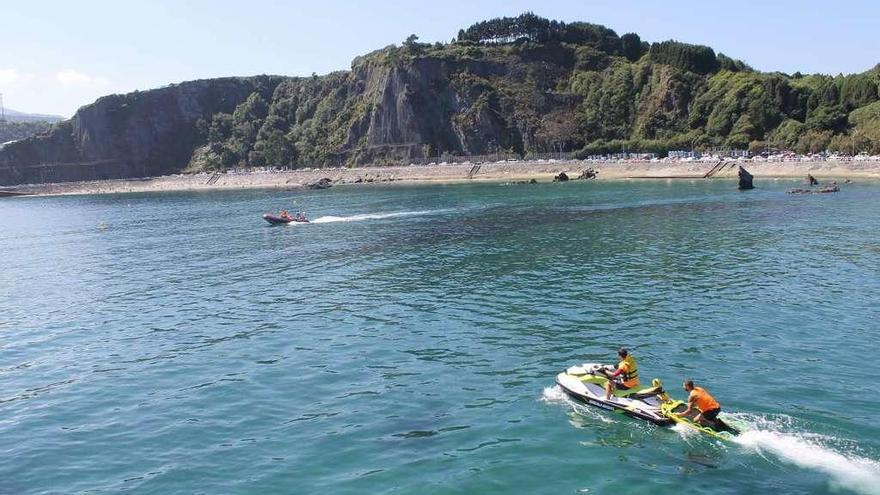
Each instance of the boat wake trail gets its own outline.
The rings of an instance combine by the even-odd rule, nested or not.
[[[867,495],[880,495],[880,462],[856,454],[856,449],[834,445],[842,443],[839,439],[823,435],[777,431],[773,424],[765,419],[749,421],[756,424],[757,429],[746,431],[735,438],[735,442],[766,457],[768,454],[784,462],[827,474],[838,487],[843,488]]]
[[[437,213],[444,210],[423,210],[421,211],[408,211],[388,213],[367,214],[363,214],[347,216],[322,216],[311,221],[311,223],[324,223],[347,222],[353,222],[371,220],[375,220],[401,217],[425,215]]]

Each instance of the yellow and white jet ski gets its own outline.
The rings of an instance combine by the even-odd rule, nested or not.
[[[556,377],[557,384],[570,396],[576,400],[595,407],[618,412],[659,425],[672,425],[675,421],[666,415],[661,409],[661,405],[670,400],[664,391],[662,385],[658,379],[654,379],[650,387],[623,390],[615,389],[611,399],[606,399],[605,385],[609,380],[608,375],[614,371],[614,366],[594,363],[586,363],[581,365],[570,367]]]

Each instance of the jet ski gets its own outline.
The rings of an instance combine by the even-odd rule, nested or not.
[[[615,389],[611,399],[606,399],[605,385],[609,380],[608,375],[614,371],[614,366],[592,363],[586,363],[579,366],[572,366],[557,375],[556,382],[570,397],[583,403],[596,407],[617,412],[663,426],[672,425],[676,422],[662,411],[661,405],[671,400],[665,393],[659,380],[655,378],[650,387],[625,390]],[[679,404],[684,404],[680,401],[673,401]]]
[[[283,217],[271,214],[265,214],[261,217],[269,223],[274,225],[277,224],[300,223],[309,223],[309,220],[304,218],[290,217]]]
[[[625,390],[615,389],[611,399],[605,399],[605,386],[609,379],[609,374],[615,370],[614,366],[592,363],[586,363],[579,366],[572,366],[557,375],[556,382],[569,396],[578,401],[596,407],[617,412],[662,426],[669,426],[680,424],[719,439],[728,440],[739,434],[742,427],[733,423],[729,417],[722,420],[723,412],[717,419],[714,427],[694,422],[693,418],[679,416],[688,407],[685,402],[670,398],[665,392],[659,379],[654,379],[650,387]]]
[[[679,416],[688,407],[683,401],[671,401],[663,403],[660,407],[662,413],[676,423],[681,424],[687,427],[719,439],[730,440],[741,433],[739,425],[734,426],[733,421],[728,417],[726,421],[721,418],[725,413],[722,413],[716,418],[714,426],[710,426],[696,422],[690,417]]]

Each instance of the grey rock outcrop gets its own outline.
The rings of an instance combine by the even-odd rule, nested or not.
[[[589,180],[594,179],[597,177],[598,173],[594,170],[591,168],[589,168],[585,170],[574,180]]]

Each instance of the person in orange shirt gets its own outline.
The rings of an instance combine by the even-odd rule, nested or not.
[[[606,401],[611,398],[614,388],[625,390],[631,389],[639,386],[638,371],[635,359],[629,355],[627,349],[622,348],[618,350],[618,355],[621,359],[616,370],[608,376],[609,380],[606,384]]]
[[[717,417],[721,410],[720,404],[702,387],[695,387],[692,380],[686,380],[683,385],[684,390],[689,392],[688,405],[687,409],[680,416],[687,416],[695,406],[699,412],[694,418],[695,422],[706,424],[713,427],[718,427]]]

